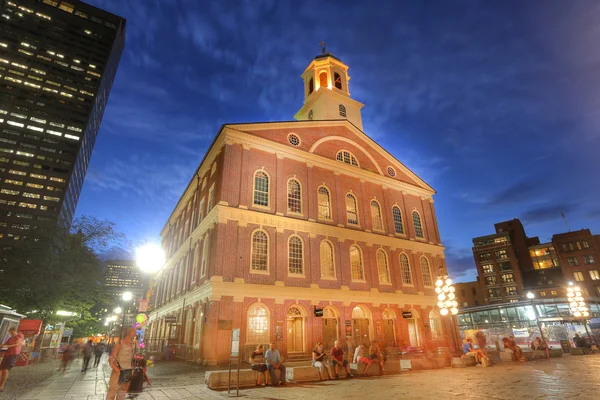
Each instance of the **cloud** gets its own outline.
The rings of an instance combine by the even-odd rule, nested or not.
[[[562,218],[561,213],[566,213],[576,209],[577,206],[574,202],[569,204],[558,204],[542,206],[531,209],[521,214],[520,218],[524,223],[531,224],[540,223],[554,220]]]
[[[521,203],[529,200],[535,196],[540,196],[540,186],[537,181],[529,180],[522,180],[515,183],[489,197],[484,205],[489,208],[491,207],[506,206]]]
[[[447,245],[445,251],[446,265],[450,275],[455,282],[459,280],[474,280],[477,275],[477,272],[472,251],[470,248],[455,248],[451,245]]]

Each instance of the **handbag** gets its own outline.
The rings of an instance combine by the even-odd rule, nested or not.
[[[133,369],[122,369],[118,361],[115,358],[115,361],[119,369],[120,370],[119,375],[118,383],[120,384],[130,382],[130,381],[132,377]]]

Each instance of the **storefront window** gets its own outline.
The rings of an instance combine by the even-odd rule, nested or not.
[[[504,309],[505,313],[505,314],[510,322],[514,322],[518,321],[518,316],[515,308],[511,307]]]
[[[494,310],[490,310],[490,321],[493,322],[499,322],[503,319],[501,319],[500,310],[496,310],[498,309]]]

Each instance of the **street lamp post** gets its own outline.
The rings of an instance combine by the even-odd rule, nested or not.
[[[587,318],[590,314],[581,290],[578,286],[573,286],[573,282],[569,282],[569,286],[567,289],[567,296],[569,303],[569,307],[572,315],[577,318],[581,318],[589,340],[591,345],[592,341],[591,336],[587,327]]]
[[[454,323],[454,317],[458,312],[458,302],[454,299],[456,298],[454,286],[452,284],[452,280],[446,275],[440,275],[435,283],[435,291],[437,294],[438,303],[437,304],[440,310],[440,314],[443,316],[450,315],[451,328],[452,334],[452,339],[454,343],[455,350],[459,348],[457,340]]]
[[[528,292],[526,296],[530,301],[533,309],[536,320],[537,325],[540,333],[541,338],[545,343],[545,340],[543,330],[541,325],[540,318],[537,308],[534,303],[534,300],[535,296],[532,292]]]

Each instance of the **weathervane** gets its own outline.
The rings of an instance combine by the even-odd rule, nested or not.
[[[322,50],[322,54],[325,54],[326,52],[326,45],[324,41],[322,41],[318,43],[322,46],[321,52]]]

